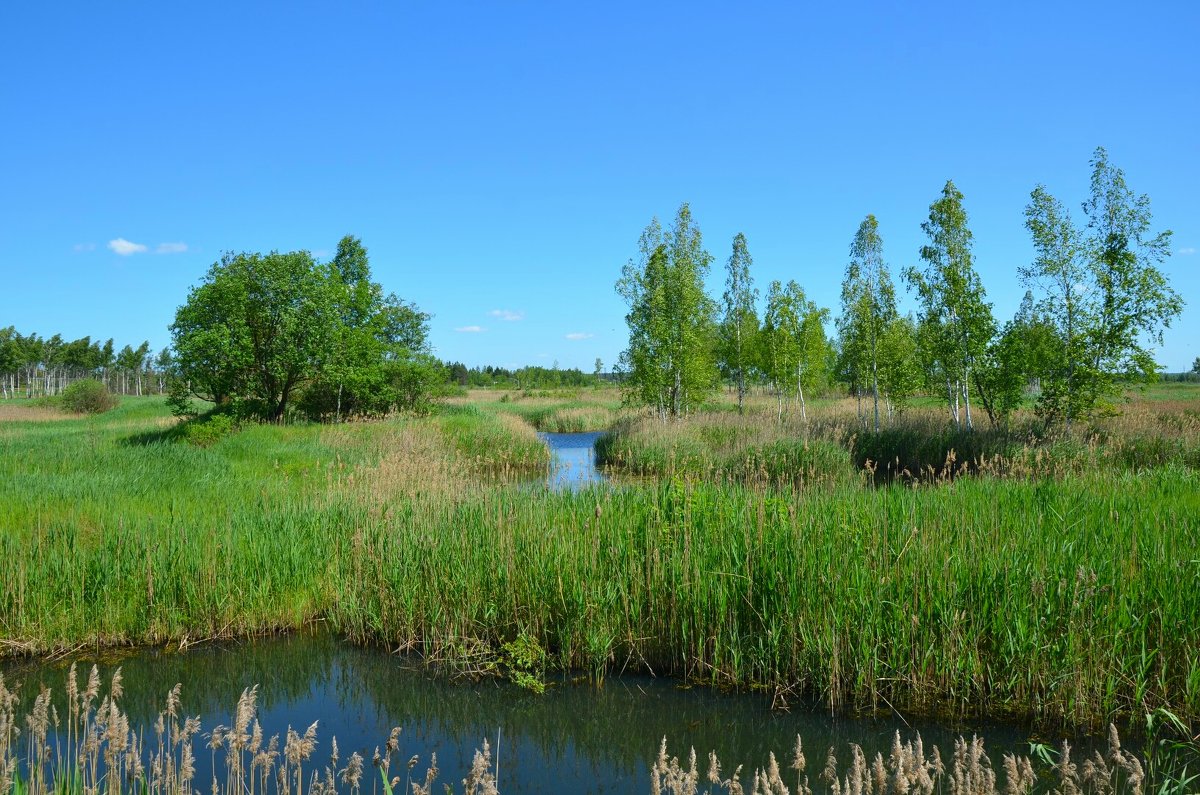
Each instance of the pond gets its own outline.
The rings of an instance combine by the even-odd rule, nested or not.
[[[596,466],[595,443],[605,432],[563,433],[540,432],[538,435],[548,446],[552,455],[546,484],[553,489],[576,490],[605,483],[606,475]]]
[[[853,719],[816,711],[772,711],[770,697],[760,694],[730,694],[648,676],[619,676],[600,685],[556,678],[541,696],[501,680],[463,681],[435,675],[415,659],[343,643],[325,632],[201,646],[183,653],[154,650],[77,656],[86,679],[86,666],[99,662],[105,686],[117,666],[122,666],[125,692],[122,702],[134,725],[149,729],[175,683],[183,682],[182,705],[186,715],[200,715],[205,733],[218,724],[228,724],[242,688],[259,684],[259,717],[268,736],[320,720],[313,768],[326,765],[332,737],[337,737],[343,762],[355,750],[370,760],[375,748],[384,744],[391,726],[401,726],[399,767],[413,754],[421,755],[416,772],[423,772],[432,752],[437,752],[441,782],[461,782],[484,736],[498,751],[500,792],[508,793],[648,793],[650,768],[663,736],[669,739],[671,753],[685,759],[689,747],[696,747],[703,769],[708,750],[716,750],[728,772],[745,763],[744,782],[772,749],[786,766],[798,733],[802,738],[814,782],[830,746],[835,747],[843,764],[849,759],[848,742],[861,744],[869,759],[877,749],[887,757],[895,730],[913,736],[902,719]],[[918,725],[928,752],[934,742],[948,761],[957,734],[985,736],[992,760],[999,766],[1002,751],[1029,752],[1026,731],[1003,725],[932,726]],[[43,683],[61,695],[69,661],[0,664],[6,684],[18,686],[27,704]],[[197,740],[197,787],[204,792],[210,756]]]

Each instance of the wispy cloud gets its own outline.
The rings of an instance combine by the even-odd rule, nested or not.
[[[78,243],[73,245],[72,250],[77,253],[94,251],[96,247],[96,243]]]
[[[591,338],[595,336],[593,333],[585,332],[572,332],[565,335],[566,339],[574,341],[582,340]]]
[[[115,253],[122,256],[128,256],[133,254],[144,253],[149,249],[146,245],[132,242],[122,238],[117,238],[108,242],[107,247]]]
[[[494,309],[489,314],[493,317],[510,322],[523,320],[525,312],[506,309]]]
[[[1179,249],[1177,253],[1181,255],[1194,255],[1198,250],[1194,247],[1184,247]]]
[[[155,250],[155,254],[168,254],[183,253],[188,250],[187,244],[182,242],[165,242],[159,244]]]
[[[458,327],[454,329],[456,332],[463,333],[481,333],[486,331],[486,329],[477,325],[470,325],[468,326]]]

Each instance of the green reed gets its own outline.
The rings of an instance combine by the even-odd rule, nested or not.
[[[435,438],[457,439],[456,416],[340,427],[255,427],[202,450],[175,442],[128,443],[138,423],[116,419],[0,428],[0,652],[42,653],[84,644],[161,642],[288,629],[325,619],[350,638],[409,648],[468,670],[495,671],[507,644],[523,637],[545,650],[553,667],[588,670],[596,679],[634,667],[721,686],[769,688],[780,702],[816,699],[834,708],[890,709],[949,714],[989,713],[1089,725],[1165,707],[1193,722],[1200,714],[1200,473],[1175,465],[1144,471],[1067,472],[1057,479],[962,478],[938,487],[865,489],[855,480],[801,491],[671,478],[655,483],[573,494],[495,486],[449,487],[433,496],[414,497],[407,485],[422,473],[422,461],[386,461],[398,438],[437,427]],[[477,461],[453,443],[444,454],[462,471],[473,472]],[[415,468],[387,481],[370,473],[400,466]],[[479,440],[477,419],[467,414],[463,435]]]

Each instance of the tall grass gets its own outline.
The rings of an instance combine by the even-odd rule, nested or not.
[[[180,444],[124,444],[136,427],[124,406],[109,420],[64,421],[0,433],[0,653],[42,653],[85,644],[162,642],[293,628],[322,618],[351,638],[419,651],[432,659],[493,671],[517,639],[546,651],[549,667],[584,669],[597,678],[630,667],[728,687],[766,687],[782,702],[818,701],[832,707],[1014,716],[1088,726],[1165,707],[1193,722],[1200,716],[1200,472],[1179,465],[1137,470],[1064,472],[1060,479],[961,478],[937,489],[864,489],[855,481],[802,490],[669,478],[653,484],[573,494],[480,485],[470,453],[494,430],[499,446],[524,437],[486,412],[368,425],[250,429],[203,450]],[[159,422],[161,408],[141,416],[142,427]]]
[[[942,411],[931,408],[914,409],[901,416],[886,419],[879,433],[870,429],[852,400],[825,401],[809,413],[807,422],[792,412],[777,416],[775,407],[760,398],[750,401],[745,416],[729,411],[729,406],[665,423],[649,417],[624,418],[597,447],[604,464],[634,474],[665,477],[680,476],[763,484],[843,483],[866,471],[877,482],[943,481],[968,473],[1022,478],[1057,477],[1102,469],[1116,471],[1152,469],[1172,464],[1200,470],[1200,389],[1193,389],[1190,397],[1174,394],[1173,399],[1145,400],[1130,404],[1117,416],[1100,418],[1068,435],[1060,429],[1050,432],[1028,412],[1003,425],[989,426],[984,419],[974,431],[951,427]]]

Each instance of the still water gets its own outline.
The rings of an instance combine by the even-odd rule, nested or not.
[[[577,490],[606,482],[606,477],[596,465],[595,454],[595,443],[605,432],[565,433],[541,433],[537,434],[549,447],[551,454],[551,461],[546,484],[553,489]]]
[[[709,749],[716,749],[727,771],[744,762],[748,772],[765,764],[768,750],[788,759],[797,734],[802,737],[814,781],[830,746],[835,746],[844,765],[850,741],[862,745],[870,758],[877,749],[887,755],[894,730],[910,733],[901,719],[856,719],[833,717],[819,710],[772,711],[769,697],[756,694],[727,694],[706,688],[682,688],[678,682],[645,676],[621,676],[608,679],[602,687],[559,678],[540,696],[502,681],[457,681],[430,672],[414,659],[345,644],[330,635],[318,633],[194,647],[185,653],[154,650],[77,657],[83,670],[98,662],[106,685],[117,665],[123,668],[125,695],[121,701],[135,725],[149,728],[174,684],[183,682],[183,711],[202,718],[204,732],[230,721],[241,689],[259,684],[259,717],[267,734],[284,733],[289,725],[301,731],[317,719],[319,744],[310,764],[325,766],[332,736],[337,737],[343,762],[356,749],[368,759],[385,741],[391,726],[402,726],[399,760],[420,754],[417,771],[423,773],[431,752],[437,752],[441,782],[460,782],[484,736],[498,749],[501,793],[648,793],[649,769],[664,734],[669,738],[671,753],[684,757],[693,745],[703,763]],[[927,747],[936,742],[948,759],[957,734],[981,733],[995,762],[1004,750],[1028,753],[1027,733],[1011,726],[966,724],[954,727],[919,726]],[[61,695],[69,661],[0,664],[7,685],[18,685],[27,705],[43,683]],[[202,792],[209,773],[199,768],[196,782]],[[210,764],[197,740],[198,767]]]

